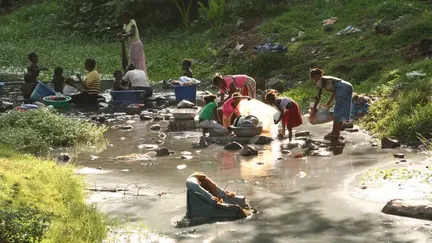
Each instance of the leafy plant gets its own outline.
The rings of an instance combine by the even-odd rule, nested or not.
[[[190,26],[190,11],[192,4],[192,0],[189,0],[189,2],[186,6],[185,1],[187,0],[170,0],[174,2],[182,18],[183,26],[187,28]]]
[[[0,144],[11,146],[22,152],[31,153],[37,155],[43,155],[47,154],[51,147],[72,146],[81,143],[94,143],[103,139],[103,133],[106,128],[102,126],[98,126],[91,123],[73,118],[67,118],[60,114],[44,109],[38,109],[25,112],[11,112],[0,116]]]
[[[203,2],[198,2],[200,15],[209,22],[212,27],[213,28],[220,27],[223,25],[225,9],[226,3],[225,5],[225,0],[209,0],[208,2],[208,6],[205,6]]]

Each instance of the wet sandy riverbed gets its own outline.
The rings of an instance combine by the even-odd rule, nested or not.
[[[356,175],[372,166],[383,166],[394,162],[393,154],[397,150],[387,150],[383,152],[370,146],[370,137],[363,133],[345,133],[347,139],[344,143],[342,154],[335,156],[296,159],[291,155],[281,154],[281,147],[290,147],[277,141],[270,145],[258,148],[263,153],[253,158],[240,157],[237,152],[224,151],[220,145],[212,145],[205,149],[196,150],[190,145],[199,139],[200,132],[176,133],[166,133],[166,138],[148,129],[153,122],[144,122],[136,120],[132,131],[109,130],[106,135],[110,145],[100,153],[81,153],[73,160],[80,165],[91,168],[101,167],[103,171],[97,170],[87,172],[89,188],[128,188],[127,192],[95,192],[90,196],[89,201],[96,202],[104,212],[131,225],[136,224],[144,225],[154,232],[163,234],[179,242],[432,242],[430,222],[385,215],[380,212],[386,201],[359,199],[348,195],[353,193],[348,182]],[[208,224],[187,228],[175,228],[175,222],[182,219],[186,212],[186,178],[195,171],[203,171],[221,187],[247,197],[251,205],[257,209],[259,213],[247,219],[231,222]],[[134,162],[118,162],[114,157],[137,153],[146,154],[148,145],[156,141],[164,141],[163,145],[176,153],[172,156]],[[330,130],[330,124],[312,126],[305,124],[298,130],[310,130],[313,139],[320,139]],[[397,151],[405,152],[411,161],[419,161],[424,157],[415,153],[408,153],[402,149]],[[183,154],[193,157],[185,160],[178,158]],[[302,151],[299,149],[292,149],[293,155]],[[186,165],[185,169],[178,169],[178,165]],[[160,122],[163,128],[168,123]]]

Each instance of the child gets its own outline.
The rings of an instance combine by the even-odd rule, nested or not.
[[[27,72],[24,77],[24,80],[29,83],[36,83],[37,79],[39,75],[40,71],[46,71],[49,69],[45,68],[39,68],[38,64],[39,58],[38,60],[38,55],[34,52],[28,54],[28,58],[30,62],[29,66],[27,68]]]
[[[114,77],[113,90],[115,91],[128,90],[129,88],[129,84],[128,82],[123,80],[123,75],[121,71],[120,70],[116,70],[114,73]]]
[[[62,94],[63,93],[65,95],[70,96],[68,95],[74,94],[78,92],[76,87],[74,79],[70,78],[67,78],[65,82],[66,85],[64,86]]]
[[[199,123],[200,125],[203,129],[203,136],[207,135],[206,134],[206,130],[209,130],[211,134],[212,133],[223,135],[227,135],[229,133],[227,129],[223,126],[214,120],[213,121],[213,117],[218,117],[217,114],[217,103],[214,101],[218,98],[215,95],[211,94],[209,95],[208,95],[203,98],[206,103],[206,105],[201,112],[199,116]]]
[[[183,76],[190,77],[188,78],[193,78],[193,73],[191,69],[192,64],[191,60],[187,59],[185,59],[184,61],[183,59],[181,66],[182,64],[182,70],[183,68],[184,72]]]
[[[227,128],[231,126],[235,119],[240,116],[240,113],[238,109],[238,105],[239,105],[241,100],[247,98],[247,99],[251,99],[250,97],[246,96],[241,96],[241,94],[237,92],[233,94],[232,93],[232,98],[228,99],[222,106],[218,111],[218,118],[221,122],[222,120],[222,125]]]
[[[95,104],[98,102],[101,83],[99,74],[96,70],[96,61],[93,59],[86,59],[84,65],[85,68],[88,72],[83,80],[81,75],[77,74],[78,78],[82,84],[83,88],[82,92],[80,94],[72,96],[72,103],[79,104]]]
[[[289,140],[292,141],[292,128],[300,126],[302,123],[302,118],[300,110],[298,104],[293,100],[289,98],[279,98],[277,91],[273,90],[266,94],[266,100],[269,104],[277,107],[281,114],[278,120],[274,120],[275,124],[278,124],[282,119],[282,132],[278,135],[281,139],[285,137],[285,129],[288,128],[289,134]]]
[[[367,114],[370,104],[370,100],[369,98],[362,95],[354,95],[352,99],[351,114],[351,119],[354,120],[355,120]]]
[[[54,88],[55,92],[62,93],[65,80],[65,78],[63,75],[63,70],[61,67],[57,67],[54,69],[54,73],[52,81]]]

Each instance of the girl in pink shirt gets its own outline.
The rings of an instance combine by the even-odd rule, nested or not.
[[[218,112],[219,120],[222,121],[222,125],[225,127],[230,127],[232,123],[235,119],[241,115],[238,109],[238,106],[241,100],[246,98],[249,99],[251,98],[246,96],[241,96],[241,94],[237,92],[233,94],[232,93],[232,98],[230,98],[223,104],[221,108],[218,109]]]
[[[234,75],[222,76],[221,74],[217,74],[213,79],[213,85],[220,89],[221,97],[221,102],[224,102],[231,98],[232,94],[236,92],[240,92],[240,94],[244,96],[248,96],[252,98],[256,98],[256,83],[254,79],[246,75]],[[227,99],[225,101],[225,94],[228,93]]]

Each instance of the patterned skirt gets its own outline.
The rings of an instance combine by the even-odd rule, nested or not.
[[[244,96],[248,96],[252,98],[256,98],[256,81],[254,79],[250,78],[249,77],[246,81],[246,82],[242,88],[241,89],[241,94]]]
[[[353,88],[351,84],[345,81],[341,81],[335,84],[335,100],[334,117],[334,121],[337,122],[348,122],[350,118],[353,89]]]

